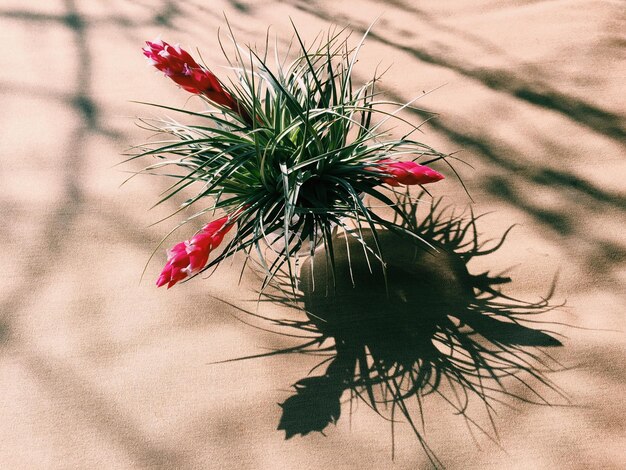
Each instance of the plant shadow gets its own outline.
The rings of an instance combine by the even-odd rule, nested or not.
[[[474,429],[499,445],[494,420],[494,403],[507,403],[507,398],[542,405],[552,404],[545,394],[567,401],[565,395],[545,374],[562,368],[544,349],[563,345],[554,334],[537,326],[547,323],[533,318],[556,307],[549,302],[555,285],[537,303],[513,299],[500,290],[511,278],[488,273],[472,274],[467,265],[471,259],[495,252],[504,243],[506,233],[498,240],[481,244],[476,227],[477,217],[456,214],[440,207],[441,201],[433,204],[418,223],[418,206],[405,199],[400,202],[406,217],[402,225],[431,245],[430,250],[408,236],[379,230],[375,241],[372,233],[338,235],[334,244],[334,269],[322,251],[301,264],[299,290],[295,299],[289,293],[288,276],[282,278],[282,288],[272,293],[263,293],[264,301],[303,307],[306,318],[301,320],[269,319],[283,331],[286,326],[311,339],[301,345],[254,357],[296,352],[325,357],[306,377],[293,384],[294,393],[281,404],[282,412],[278,428],[285,431],[286,438],[323,430],[340,419],[344,393],[349,392],[349,401],[361,400],[392,425],[399,421],[408,422],[434,467],[444,467],[424,439],[423,399],[429,395],[439,396]],[[493,429],[487,429],[468,414],[469,404],[477,401],[484,408]],[[374,249],[364,248],[363,241],[371,248],[378,242],[385,261],[385,270]],[[313,371],[326,367],[320,376]]]

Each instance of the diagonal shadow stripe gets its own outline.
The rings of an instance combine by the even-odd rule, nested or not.
[[[626,119],[619,115],[613,114],[592,104],[552,89],[547,85],[524,79],[507,70],[499,69],[474,68],[466,64],[433,54],[421,49],[407,46],[386,38],[370,30],[369,37],[383,44],[408,54],[423,62],[447,68],[468,78],[472,79],[493,90],[503,92],[534,105],[560,113],[569,119],[585,126],[597,132],[617,140],[623,140],[626,136]],[[296,8],[319,18],[327,22],[336,23],[340,18],[323,10],[317,5],[301,2],[297,0],[292,5]],[[350,25],[353,30],[362,34],[366,33],[366,28],[355,24]]]

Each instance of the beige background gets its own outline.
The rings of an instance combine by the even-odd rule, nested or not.
[[[570,394],[574,407],[499,407],[497,422],[503,451],[483,437],[473,444],[462,420],[434,401],[428,408],[427,439],[448,468],[626,468],[625,340],[624,327],[626,164],[624,157],[626,9],[623,2],[582,0],[522,1],[296,1],[1,0],[0,135],[0,200],[3,282],[0,291],[0,468],[287,468],[390,468],[390,427],[364,406],[322,435],[286,440],[275,429],[288,388],[314,365],[316,359],[294,356],[215,366],[210,362],[292,345],[293,341],[244,326],[233,317],[237,310],[219,299],[253,309],[255,279],[248,275],[237,288],[238,265],[224,265],[215,277],[159,291],[152,285],[165,256],[160,252],[140,284],[140,274],[154,246],[174,222],[147,227],[176,208],[175,203],[147,211],[167,182],[157,178],[140,178],[119,189],[128,168],[112,168],[129,145],[141,142],[148,136],[132,124],[134,115],[153,116],[156,111],[128,102],[132,99],[184,105],[188,96],[147,66],[140,50],[143,40],[162,34],[166,40],[200,48],[206,63],[225,64],[215,40],[225,12],[243,42],[260,42],[269,24],[281,39],[289,38],[291,16],[309,39],[332,20],[360,32],[377,16],[382,16],[365,46],[356,75],[367,79],[378,62],[394,65],[382,83],[389,95],[402,101],[444,84],[420,103],[441,116],[424,127],[424,141],[446,152],[464,149],[462,156],[477,169],[459,168],[476,202],[476,212],[494,211],[479,227],[487,238],[495,237],[512,223],[520,223],[503,249],[472,267],[477,272],[515,267],[510,294],[535,300],[546,291],[556,272],[560,272],[556,298],[569,304],[548,318],[591,330],[564,328],[565,346],[551,353],[570,370],[550,376]],[[429,468],[408,427],[398,426],[395,468]],[[463,206],[468,200],[451,177],[436,186],[436,192]]]

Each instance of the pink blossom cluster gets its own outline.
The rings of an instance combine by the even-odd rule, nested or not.
[[[396,161],[389,159],[378,161],[378,170],[389,175],[382,178],[382,181],[392,186],[409,185],[422,185],[436,182],[445,179],[443,175],[427,166],[418,164],[411,161]]]
[[[143,48],[143,53],[148,59],[150,64],[162,72],[185,90],[191,93],[202,94],[215,103],[241,113],[239,104],[229,93],[225,91],[216,76],[206,68],[198,64],[189,53],[177,45],[171,45],[160,39],[153,41],[146,41],[147,46]]]
[[[227,216],[208,223],[202,230],[189,240],[178,243],[167,252],[167,262],[158,279],[156,285],[160,287],[167,284],[168,289],[178,282],[199,271],[207,264],[211,251],[220,245],[225,235],[232,227],[234,222]]]

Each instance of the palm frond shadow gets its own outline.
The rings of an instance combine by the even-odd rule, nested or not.
[[[545,297],[536,302],[526,302],[508,296],[499,289],[512,279],[491,273],[471,274],[466,265],[471,259],[494,253],[507,237],[488,243],[480,243],[474,214],[456,214],[437,202],[431,205],[425,217],[418,221],[418,206],[406,198],[399,201],[407,215],[404,225],[437,248],[429,252],[408,237],[381,230],[377,235],[386,263],[385,267],[363,248],[362,241],[372,243],[371,235],[336,237],[334,271],[323,265],[324,252],[315,256],[315,265],[309,259],[303,263],[300,272],[299,299],[288,296],[288,276],[283,277],[285,288],[263,293],[263,301],[302,306],[307,318],[301,320],[271,319],[284,332],[286,327],[310,336],[310,340],[299,346],[254,357],[294,352],[326,356],[314,370],[325,367],[324,374],[307,376],[294,384],[295,393],[281,404],[282,414],[278,428],[285,431],[287,438],[323,430],[341,417],[341,397],[348,391],[350,400],[361,400],[391,423],[392,430],[399,419],[408,422],[434,466],[444,467],[424,439],[423,399],[429,395],[439,397],[465,419],[472,434],[476,431],[497,443],[498,437],[494,419],[494,404],[518,401],[548,405],[555,396],[561,404],[568,399],[545,374],[563,368],[543,349],[563,345],[553,333],[536,327],[547,323],[532,319],[556,307],[550,303],[554,284]],[[469,415],[470,403],[479,402],[486,413],[488,426],[484,426]]]

